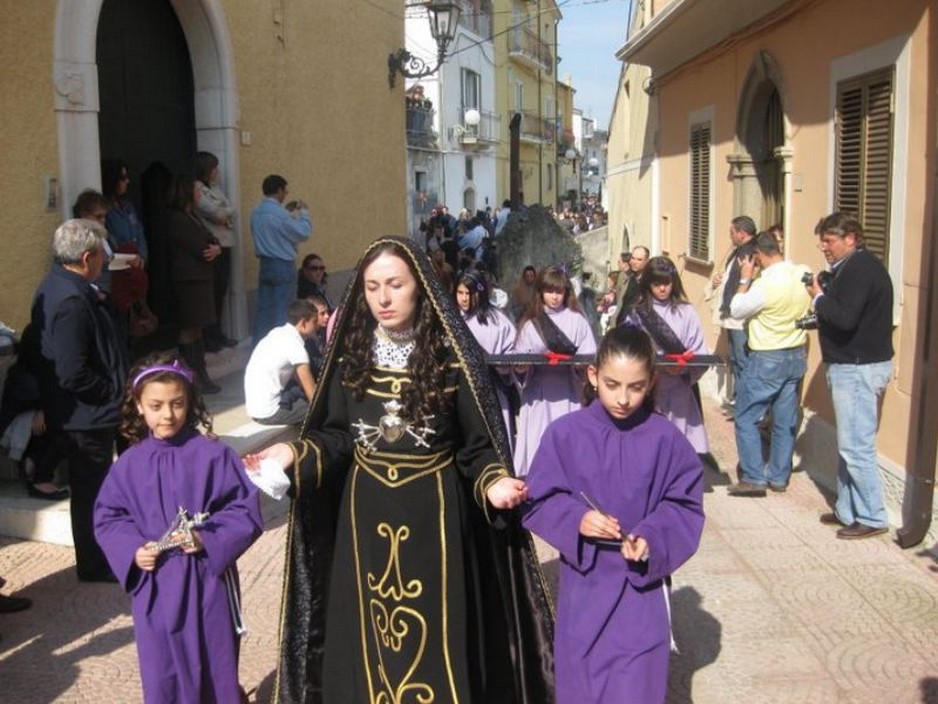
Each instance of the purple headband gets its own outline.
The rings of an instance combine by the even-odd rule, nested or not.
[[[171,364],[159,364],[147,367],[141,370],[134,378],[132,383],[132,387],[135,391],[142,379],[153,374],[161,372],[167,372],[176,374],[184,378],[188,383],[192,384],[194,379],[192,371],[180,364],[179,359],[174,359]]]

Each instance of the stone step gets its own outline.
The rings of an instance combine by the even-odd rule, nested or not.
[[[23,482],[12,480],[0,481],[0,536],[10,537],[69,546],[73,545],[70,518],[70,504],[68,500],[54,502],[30,497]],[[274,443],[295,439],[298,428],[289,426],[266,426],[251,421],[220,435],[219,439],[229,445],[241,455],[257,451]]]
[[[241,456],[261,449],[277,442],[294,439],[298,429],[292,426],[269,426],[256,423],[247,417],[243,405],[243,372],[250,355],[250,340],[238,346],[207,355],[208,374],[222,387],[221,393],[206,397],[206,403],[214,418],[214,430],[220,440],[228,444]],[[0,536],[72,546],[69,500],[55,502],[30,497],[23,482],[9,477],[0,479]]]

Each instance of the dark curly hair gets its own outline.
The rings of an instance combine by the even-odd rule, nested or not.
[[[482,271],[471,269],[466,269],[459,276],[456,288],[462,285],[469,291],[469,308],[466,312],[467,319],[474,317],[483,325],[487,325],[495,316],[490,298],[491,286],[487,276]]]
[[[180,382],[185,386],[187,394],[187,415],[184,427],[198,431],[199,425],[203,427],[207,436],[214,439],[212,415],[206,409],[202,395],[192,383],[179,374],[168,371],[157,372],[147,376],[134,386],[133,381],[142,370],[155,365],[169,365],[178,360],[175,356],[164,352],[158,352],[143,358],[130,370],[121,408],[121,418],[118,431],[131,444],[135,444],[149,437],[150,431],[137,407],[144,387],[151,382]]]
[[[342,381],[357,401],[362,399],[369,384],[375,364],[373,349],[373,340],[377,323],[368,306],[364,293],[364,273],[371,263],[384,254],[396,256],[404,262],[417,283],[418,295],[415,325],[415,347],[410,356],[408,365],[412,383],[404,387],[401,394],[403,407],[402,417],[414,422],[445,411],[448,401],[444,392],[446,371],[451,354],[443,325],[428,302],[424,284],[414,268],[407,253],[400,245],[390,241],[373,248],[361,262],[357,272],[354,287],[358,294],[350,304],[348,327],[340,351],[343,366]]]

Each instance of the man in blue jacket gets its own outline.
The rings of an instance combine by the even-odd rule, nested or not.
[[[293,300],[296,283],[296,256],[298,243],[309,239],[313,229],[308,206],[302,201],[293,201],[285,208],[283,204],[288,193],[287,182],[282,176],[274,174],[266,177],[262,184],[264,197],[251,213],[250,221],[256,256],[259,260],[259,273],[257,295],[257,306],[253,332],[253,342],[255,346],[272,328],[285,324],[288,305]]]
[[[115,581],[93,534],[92,513],[97,494],[113,460],[114,447],[128,364],[125,349],[102,295],[93,284],[107,264],[106,241],[107,233],[103,226],[91,220],[74,219],[67,221],[56,230],[53,239],[54,264],[35,292],[30,320],[39,336],[38,373],[42,407],[49,431],[61,433],[67,448],[69,482],[71,497],[71,519],[78,577],[81,581]]]

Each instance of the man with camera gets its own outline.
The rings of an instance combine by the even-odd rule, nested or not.
[[[823,361],[827,364],[827,382],[831,391],[836,422],[839,457],[837,499],[833,513],[822,514],[821,523],[840,526],[836,537],[843,539],[867,538],[887,532],[888,524],[877,460],[875,438],[878,426],[878,405],[891,377],[893,351],[892,340],[893,286],[887,270],[881,261],[865,247],[862,225],[853,214],[837,212],[828,216],[819,223],[820,248],[831,268],[833,279],[824,291],[815,276],[807,288],[814,301]]]
[[[740,464],[740,481],[727,490],[732,496],[766,496],[766,487],[776,492],[785,492],[791,474],[795,438],[798,430],[800,383],[806,371],[805,331],[794,323],[808,312],[810,301],[801,281],[807,269],[784,260],[776,238],[771,231],[763,231],[753,241],[753,252],[739,257],[740,278],[730,304],[730,316],[747,322],[749,353],[737,382],[735,416],[736,441]],[[768,467],[764,464],[759,422],[771,408],[772,430]],[[760,277],[753,282],[752,277],[757,270],[761,270]]]
[[[309,239],[313,229],[308,206],[303,200],[292,201],[285,206],[284,202],[289,192],[287,180],[276,174],[266,176],[262,184],[263,198],[251,212],[250,222],[256,256],[259,261],[257,297],[257,306],[253,332],[253,345],[257,344],[271,329],[286,323],[288,306],[293,297],[296,284],[296,269],[295,262],[298,244]]]

